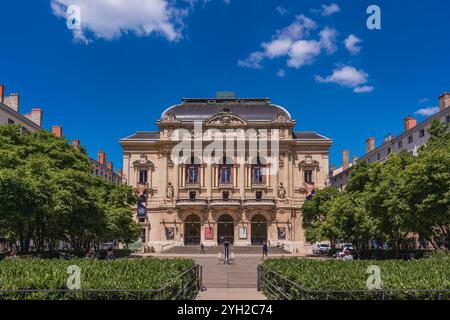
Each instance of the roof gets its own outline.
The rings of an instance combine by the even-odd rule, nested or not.
[[[184,98],[181,104],[175,105],[165,110],[161,115],[161,119],[163,119],[170,114],[175,115],[176,120],[181,121],[204,121],[224,111],[224,108],[228,108],[230,113],[235,114],[247,121],[270,121],[275,120],[280,113],[284,114],[287,119],[291,119],[291,116],[285,108],[271,103],[269,98],[247,98],[243,99],[235,98],[231,99]]]
[[[293,135],[293,139],[296,140],[332,140],[328,138],[313,131],[306,131],[304,132],[294,132]]]
[[[14,110],[5,104],[0,102],[0,110],[2,110],[7,113],[25,123],[36,130],[39,130],[43,128],[40,126],[32,121],[24,115]]]
[[[160,136],[160,133],[158,132],[145,132],[139,131],[129,136],[122,139],[120,140],[159,140]]]

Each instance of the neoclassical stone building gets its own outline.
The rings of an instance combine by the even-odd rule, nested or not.
[[[306,244],[301,224],[301,205],[317,189],[325,187],[328,177],[330,139],[315,132],[294,132],[295,121],[287,110],[280,106],[271,103],[270,99],[241,99],[226,94],[216,98],[202,99],[182,99],[181,103],[165,110],[157,122],[160,132],[137,132],[120,140],[123,150],[123,178],[138,191],[140,198],[136,211],[136,219],[142,224],[142,238],[144,246],[159,252],[174,246],[197,245],[213,246],[229,240],[236,246],[258,245],[266,241],[271,245],[284,244],[285,248],[293,252],[300,252]],[[266,129],[271,136],[271,129],[279,129],[279,151],[276,155],[278,161],[270,163],[259,157],[251,157],[251,148],[246,149],[244,161],[239,161],[236,152],[212,163],[192,154],[189,161],[181,164],[174,160],[172,152],[179,142],[173,138],[178,128],[194,131],[194,124],[201,122],[203,130],[214,129],[224,132],[228,129],[254,130],[258,136]],[[203,140],[200,144],[203,149],[212,142]],[[198,141],[199,137],[193,134],[191,139]],[[268,148],[272,146],[269,139]],[[249,148],[249,140],[245,145]]]

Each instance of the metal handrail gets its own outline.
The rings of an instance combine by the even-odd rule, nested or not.
[[[331,297],[338,296],[344,297],[347,295],[361,295],[360,298],[373,295],[384,301],[388,295],[395,293],[410,294],[427,294],[429,297],[434,296],[438,298],[436,300],[450,299],[450,289],[433,289],[429,290],[415,289],[379,289],[371,290],[367,289],[349,290],[314,290],[308,289],[283,275],[266,267],[263,265],[258,265],[258,271],[257,269],[258,278],[257,282],[258,290],[266,289],[271,296],[278,300],[293,300],[297,298],[291,294],[286,290],[287,284],[291,289],[293,288],[301,294],[302,300],[309,300],[311,297],[324,296],[326,300],[330,300]],[[281,288],[271,281],[277,276],[281,280],[282,286]],[[271,274],[269,277],[264,277],[263,272],[265,271]]]

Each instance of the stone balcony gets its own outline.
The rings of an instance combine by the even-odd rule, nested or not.
[[[178,199],[176,202],[176,206],[179,207],[207,207],[208,205],[208,204],[207,200],[203,199]]]
[[[210,206],[213,207],[240,207],[241,205],[241,200],[237,199],[214,199],[210,200]]]
[[[275,200],[273,199],[266,199],[262,198],[264,199],[247,199],[243,201],[243,206],[248,207],[255,207],[253,206],[262,207],[274,207],[275,205]]]

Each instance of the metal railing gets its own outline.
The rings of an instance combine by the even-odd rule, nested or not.
[[[118,289],[81,289],[77,290],[61,289],[39,289],[5,290],[0,290],[0,301],[3,300],[193,300],[197,295],[202,286],[202,266],[198,265],[194,265],[169,282],[165,284],[156,290],[140,290]]]
[[[262,292],[266,295],[268,299],[279,300],[450,300],[450,290],[425,290],[405,289],[355,290],[310,290],[295,282],[281,274],[270,269],[262,265],[258,265],[257,270],[257,290]]]

